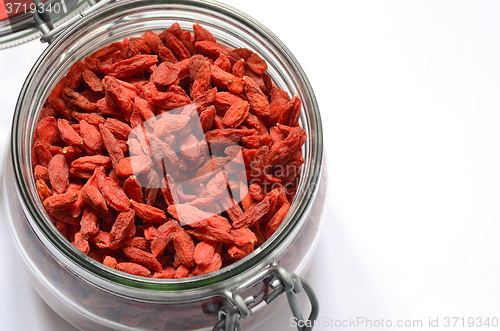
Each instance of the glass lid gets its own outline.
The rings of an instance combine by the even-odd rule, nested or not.
[[[52,29],[59,26],[96,3],[96,0],[0,0],[0,50],[18,45],[43,36],[38,25],[42,25],[47,29]]]

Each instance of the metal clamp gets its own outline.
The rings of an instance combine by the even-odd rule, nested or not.
[[[283,267],[273,264],[254,277],[241,284],[233,291],[224,293],[224,295],[230,302],[234,304],[232,307],[225,306],[220,308],[219,313],[219,321],[211,331],[242,331],[240,319],[245,319],[251,316],[252,310],[248,307],[256,301],[251,295],[243,300],[241,294],[258,283],[270,277],[274,279],[269,285],[274,290],[264,298],[264,303],[269,304],[285,292],[293,315],[297,322],[297,327],[298,331],[311,331],[318,316],[319,310],[319,303],[314,291],[307,281],[293,273],[288,273]],[[311,306],[311,312],[307,321],[303,319],[302,313],[295,294],[301,293],[302,289],[307,293]]]
[[[117,0],[102,0],[98,2],[95,0],[87,0],[87,2],[90,7],[78,14],[62,24],[54,28],[54,24],[45,10],[40,11],[36,10],[33,15],[37,27],[43,35],[40,39],[42,43],[50,43],[62,32],[69,27],[74,24],[87,15],[92,12]],[[44,3],[40,0],[33,0],[37,7],[38,8],[49,5],[50,0]],[[63,4],[64,4],[64,0],[61,0]]]

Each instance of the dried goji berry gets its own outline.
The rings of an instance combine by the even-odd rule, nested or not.
[[[159,271],[163,268],[161,265],[152,254],[141,250],[137,248],[128,246],[123,248],[123,251],[127,256],[130,260],[143,266],[150,270],[155,271]]]
[[[74,240],[73,245],[84,254],[88,255],[90,251],[90,246],[88,242],[83,235],[82,232],[76,232]]]
[[[83,214],[80,222],[81,230],[80,230],[82,234],[87,240],[91,237],[96,236],[99,231],[99,221],[98,216],[93,209],[89,206],[88,206],[83,209]]]
[[[89,87],[94,91],[99,93],[104,91],[104,87],[101,80],[94,72],[88,69],[84,69],[83,74],[83,78]]]
[[[193,55],[198,53],[198,51],[195,46],[195,41],[194,37],[189,31],[185,30],[182,33],[180,40],[187,50],[189,51],[190,55]]]
[[[216,114],[216,110],[214,106],[210,106],[200,113],[200,121],[202,128],[203,132],[206,132],[210,130],[213,124],[214,119]]]
[[[197,41],[195,45],[198,50],[203,54],[215,60],[221,55],[219,54],[225,54],[226,50],[216,42],[207,40],[203,40],[201,41]]]
[[[231,73],[231,63],[230,61],[224,53],[221,53],[217,59],[214,63],[214,65],[227,72]]]
[[[114,181],[110,178],[105,175],[104,167],[100,167],[95,170],[96,177],[99,190],[104,198],[107,204],[114,209],[118,211],[128,211],[130,204],[129,199],[121,187]]]
[[[150,54],[151,50],[145,40],[141,37],[133,37],[129,39],[127,55],[128,58],[131,58],[137,55],[144,54]]]
[[[245,101],[241,101],[233,104],[226,112],[224,116],[224,124],[228,127],[235,128],[242,124],[246,119],[249,113],[250,105]]]
[[[130,262],[123,262],[116,264],[115,269],[123,272],[138,276],[148,277],[152,274],[151,273],[148,269],[136,263]]]
[[[201,210],[195,207],[188,204],[176,204],[168,206],[168,212],[182,224],[180,225],[188,225],[192,227],[202,227],[207,225],[207,219],[213,216],[213,214]]]
[[[124,240],[127,233],[127,230],[131,224],[135,221],[135,214],[134,210],[130,210],[119,213],[114,223],[110,232],[110,240],[112,245],[118,245]]]
[[[148,181],[145,191],[144,195],[145,203],[149,205],[154,205],[159,190],[160,184],[160,180],[156,171],[152,170],[148,173],[147,177]]]
[[[36,182],[36,188],[42,202],[44,201],[51,196],[52,196],[52,192],[43,179],[38,179]]]
[[[82,61],[77,61],[72,65],[67,74],[65,77],[65,80],[64,85],[68,87],[73,90],[77,90],[79,86],[82,81]]]
[[[123,122],[119,120],[111,118],[107,118],[104,124],[104,126],[110,130],[117,139],[127,140],[132,132],[132,128],[130,126]]]
[[[208,61],[204,61],[199,68],[196,74],[196,78],[193,82],[191,86],[191,98],[196,99],[211,88],[211,65]]]
[[[256,183],[252,183],[249,187],[249,191],[253,199],[256,200],[260,201],[265,198],[264,197],[265,195],[263,190],[260,185]]]
[[[245,83],[245,94],[252,110],[254,114],[262,116],[266,116],[270,115],[269,102],[266,95],[262,92],[259,86],[248,76],[244,76],[243,80]]]
[[[169,145],[165,143],[153,135],[150,139],[151,148],[154,156],[157,161],[160,165],[164,165],[171,172],[176,173],[179,166],[180,162],[179,158]]]
[[[39,116],[33,139],[32,162],[37,191],[48,215],[60,233],[91,258],[117,270],[140,276],[171,279],[195,276],[213,272],[251,253],[276,231],[285,219],[297,189],[304,160],[301,150],[307,134],[299,125],[301,101],[297,94],[292,98],[272,81],[267,64],[261,56],[246,48],[233,49],[217,41],[209,31],[196,23],[193,27],[194,34],[175,23],[159,34],[150,31],[107,46],[76,62],[50,93]],[[119,317],[134,327],[144,323],[147,314],[135,314],[128,308]],[[99,307],[114,307],[111,303],[91,294],[83,302]],[[164,319],[152,317],[151,322],[163,329],[166,325]]]
[[[176,257],[179,258],[180,262],[187,267],[193,267],[195,263],[194,262],[194,252],[195,248],[193,240],[188,234],[187,232],[180,228],[175,234],[173,238],[174,245],[176,252]]]
[[[190,273],[191,270],[192,269],[182,264],[177,267],[176,272],[174,276],[175,279],[184,278],[188,277]]]
[[[36,181],[41,179],[42,180],[46,183],[49,183],[50,179],[49,180],[48,169],[45,167],[40,165],[36,165],[34,169],[34,177]]]
[[[257,133],[254,129],[249,130],[247,129],[218,129],[216,130],[211,130],[205,134],[205,138],[209,143],[226,142],[238,143],[242,137],[253,135]]]
[[[196,245],[194,252],[194,259],[196,264],[198,265],[205,266],[209,264],[212,259],[214,252],[215,254],[215,249],[217,245],[216,243],[207,243],[202,241]]]
[[[33,155],[33,164],[36,165],[38,164],[43,166],[47,168],[52,158],[52,155],[45,145],[40,142],[41,141],[36,141],[33,146],[32,151]]]
[[[107,107],[112,108],[119,107],[122,111],[125,116],[125,118],[129,117],[132,112],[133,108],[133,102],[129,95],[125,93],[123,87],[119,83],[117,79],[111,76],[107,76],[103,79],[103,83],[105,91],[105,102],[107,103]],[[113,115],[117,112],[112,110],[110,114],[109,112],[108,115]],[[98,108],[102,111],[107,108],[101,107]],[[99,105],[99,102],[96,104]]]
[[[80,134],[83,140],[84,145],[92,150],[97,152],[101,152],[103,147],[103,141],[101,135],[95,126],[89,124],[84,120],[80,120]]]
[[[205,41],[203,40],[214,42],[215,44],[216,40],[210,32],[203,27],[197,23],[196,22],[193,26],[194,36],[196,41]]]
[[[284,109],[279,118],[278,123],[284,125],[293,127],[298,126],[300,116],[301,102],[297,95],[294,95],[292,99],[287,105]]]
[[[151,245],[150,241],[143,237],[133,237],[128,239],[127,239],[122,242],[122,246],[129,246],[138,248],[144,251],[150,251]],[[138,225],[137,228],[139,227]]]
[[[247,65],[251,70],[257,74],[262,75],[268,68],[267,64],[257,53],[253,53],[246,61]]]
[[[272,144],[272,139],[270,135],[256,135],[252,136],[244,137],[242,139],[242,143],[249,148],[256,149],[257,149],[263,146],[271,146]]]
[[[193,275],[198,276],[196,275],[201,275],[213,272],[219,270],[222,266],[222,260],[220,254],[216,252],[217,253],[214,253],[211,260],[208,264],[204,266],[200,265],[196,267],[193,273]]]
[[[165,201],[168,205],[178,204],[179,203],[179,199],[177,193],[176,185],[172,177],[171,177],[168,173],[166,177],[161,179],[161,191]]]
[[[137,139],[132,138],[127,140],[126,144],[128,147],[129,156],[135,156],[142,155],[146,155],[146,152],[142,149],[141,144]]]
[[[115,269],[118,263],[117,262],[117,261],[114,257],[110,256],[106,256],[103,261],[103,264],[113,269]]]
[[[195,161],[198,157],[200,153],[200,144],[199,142],[193,134],[189,134],[191,135],[186,136],[181,142],[179,146],[180,151],[183,155],[187,159],[191,161]]]
[[[62,139],[66,144],[79,146],[83,144],[83,141],[79,134],[74,130],[66,119],[59,119],[57,122],[60,135]]]
[[[304,143],[306,139],[306,131],[299,127],[296,127],[291,130],[286,139],[272,146],[269,153],[269,161],[271,165],[276,165],[278,164],[283,165],[293,157],[294,157]]]
[[[123,189],[127,196],[131,199],[137,202],[142,203],[143,201],[143,195],[142,188],[136,176],[132,175],[125,180],[123,184]]]
[[[61,194],[65,192],[69,184],[69,169],[67,164],[66,159],[63,154],[56,154],[50,161],[47,168],[51,186],[54,192]]]
[[[154,131],[155,136],[160,137],[164,136],[182,129],[186,125],[190,119],[189,116],[184,115],[170,114],[164,114],[156,120]]]
[[[159,43],[158,46],[158,54],[162,62],[169,62],[176,63],[178,62],[177,59],[171,50],[162,43]]]
[[[55,226],[58,231],[68,240],[69,240],[68,234],[67,227],[66,223],[60,222],[61,221],[56,221]]]
[[[145,98],[151,105],[168,110],[179,108],[187,105],[191,103],[191,99],[183,94],[177,93],[170,91],[164,92],[160,92],[154,87],[150,86],[144,93]],[[151,83],[147,85],[146,86],[150,85]]]
[[[230,232],[234,239],[234,243],[238,246],[244,246],[248,244],[254,244],[257,242],[257,238],[254,232],[252,232],[249,228],[245,227],[237,229],[232,229]]]
[[[71,164],[71,168],[75,169],[93,171],[99,167],[103,167],[107,169],[111,168],[112,162],[111,158],[109,156],[99,155],[94,155],[92,156],[83,156],[75,160]]]
[[[180,69],[170,62],[162,62],[153,73],[151,77],[151,81],[158,85],[165,86],[171,84],[177,80],[179,75]]]
[[[231,73],[236,77],[243,78],[243,77],[245,73],[245,61],[244,59],[240,59],[233,65]]]
[[[134,102],[134,110],[137,110],[144,119],[145,120],[150,121],[150,125],[154,125],[156,121],[155,114],[153,110],[149,105],[146,100],[143,99],[139,97],[135,97]]]
[[[120,79],[131,77],[139,73],[141,73],[153,65],[158,63],[158,59],[157,55],[148,55],[140,54],[142,55],[137,55],[119,62],[113,64],[110,72],[105,72],[103,73],[108,74]]]
[[[90,240],[93,244],[102,249],[110,249],[114,250],[119,248],[119,245],[115,245],[111,243],[111,238],[109,233],[104,231],[99,230],[101,231],[98,231],[97,235],[93,236]]]
[[[260,220],[268,211],[270,206],[270,202],[266,196],[261,202],[255,203],[247,210],[245,212],[237,221],[233,222],[233,228],[237,229],[243,227],[248,227],[252,225],[256,222]]]
[[[78,218],[80,216],[85,205],[85,201],[82,199],[81,194],[81,190],[83,186],[83,185],[79,184],[71,183],[71,181],[66,191],[67,192],[71,192],[78,193],[78,197],[77,199],[68,209],[69,214],[74,218]]]
[[[104,147],[110,156],[113,166],[115,167],[124,159],[124,155],[123,151],[114,135],[112,133],[107,127],[100,123],[99,129],[102,139]]]
[[[177,269],[170,265],[167,265],[163,267],[162,270],[154,273],[153,278],[172,279],[175,277]]]
[[[156,33],[152,32],[151,30],[147,30],[142,36],[144,39],[149,48],[155,53],[158,53],[158,43],[161,43],[161,40]]]
[[[97,104],[95,103],[90,102],[89,100],[79,93],[69,88],[64,88],[63,91],[63,97],[65,102],[70,105],[76,108],[79,108],[88,112],[92,112],[97,110]]]
[[[241,247],[237,246],[232,246],[228,248],[228,255],[236,259],[241,259],[245,257],[254,251],[254,245],[252,244],[248,244],[246,245]]]
[[[100,213],[107,213],[108,209],[104,198],[98,188],[97,174],[95,170],[93,174],[89,179],[83,187],[81,191],[81,198],[97,212]]]
[[[154,165],[154,163],[150,157],[146,155],[141,156],[131,156],[123,159],[115,168],[117,175],[123,177],[127,177],[150,171]]]
[[[254,52],[246,48],[235,48],[237,49],[233,49],[230,53],[235,55],[240,58],[243,58],[246,62]]]
[[[59,210],[64,210],[66,209],[77,200],[78,194],[71,192],[67,193],[66,193],[54,195],[51,196],[46,198],[43,202],[45,208],[51,209],[56,211]]]
[[[62,154],[63,149],[60,146],[48,145],[47,148],[53,157],[54,156],[58,154]]]
[[[144,204],[133,201],[135,200],[130,200],[130,204],[131,203],[135,211],[137,216],[147,222],[158,224],[162,224],[168,220],[164,211],[158,208]]]
[[[153,239],[151,243],[151,251],[153,256],[157,257],[162,254],[164,250],[173,238],[173,236],[179,227],[178,223],[175,221],[169,221],[159,226]]]
[[[48,117],[42,119],[37,125],[35,129],[35,135],[34,139],[40,141],[43,145],[47,144],[49,145],[53,143],[57,140],[59,135],[57,123],[55,117]]]
[[[201,241],[219,243],[217,242],[229,243],[233,242],[233,237],[227,232],[223,230],[216,228],[208,227],[199,228],[190,230],[187,230],[188,233],[196,238]]]
[[[171,51],[181,60],[188,59],[192,56],[191,55],[181,41],[172,34],[168,32],[164,34],[166,44]]]
[[[290,207],[290,206],[286,201],[281,207],[273,216],[269,222],[265,224],[263,231],[262,231],[265,237],[267,238],[271,237],[273,233],[277,230],[282,223]]]
[[[221,205],[225,210],[229,217],[233,222],[237,220],[238,218],[242,216],[243,212],[241,208],[238,203],[237,204],[233,198],[229,196],[224,194],[218,201],[219,201]],[[239,189],[239,184],[238,187]]]
[[[225,89],[234,94],[239,94],[243,93],[244,89],[244,80],[233,75],[225,71],[214,65],[211,65],[211,75],[212,83],[216,86],[220,88]]]
[[[190,203],[190,205],[200,208],[205,208],[209,206],[213,201],[217,199],[223,195],[227,195],[226,191],[227,183],[227,174],[223,171],[219,171],[211,178],[207,184],[205,192],[197,199]]]

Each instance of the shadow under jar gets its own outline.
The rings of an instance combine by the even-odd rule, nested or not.
[[[225,5],[209,1],[176,1],[128,0],[109,4],[86,16],[57,37],[39,58],[23,86],[13,121],[11,144],[4,174],[3,193],[6,215],[15,241],[32,283],[43,299],[59,314],[76,327],[84,330],[233,330],[242,328],[246,330],[255,328],[269,317],[288,299],[295,316],[301,316],[293,294],[304,288],[314,307],[310,318],[317,316],[317,302],[313,292],[305,281],[296,275],[305,273],[318,240],[319,228],[326,192],[326,180],[324,170],[321,119],[313,91],[302,69],[288,49],[267,29],[247,15]],[[268,73],[277,86],[293,95],[297,94],[303,102],[301,124],[307,133],[307,139],[303,148],[304,163],[297,193],[286,219],[274,235],[247,257],[218,271],[205,275],[182,279],[158,279],[139,277],[123,273],[107,267],[80,252],[59,233],[46,214],[38,198],[31,162],[33,135],[40,111],[49,93],[74,62],[111,43],[149,31],[159,32],[176,22],[184,29],[191,30],[194,23],[199,23],[213,34],[218,41],[232,47],[246,47],[255,51],[268,62]]]

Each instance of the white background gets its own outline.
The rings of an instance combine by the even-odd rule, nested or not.
[[[321,304],[320,319],[348,320],[363,317],[375,320],[423,319],[425,328],[429,318],[439,318],[440,329],[445,330],[444,317],[500,317],[500,239],[500,45],[500,1],[246,1],[226,0],[225,2],[251,15],[270,29],[286,44],[302,65],[314,88],[322,114],[331,193],[320,243],[307,278],[317,291]],[[0,330],[60,331],[73,329],[46,306],[31,287],[15,257],[13,245],[4,220],[0,220]],[[6,148],[13,109],[24,79],[44,47],[37,40],[28,44],[0,52],[0,150]],[[259,330],[292,330],[288,322],[289,312],[285,306],[274,320]],[[347,330],[352,328],[321,325],[320,330]],[[360,325],[357,329],[370,329]]]

